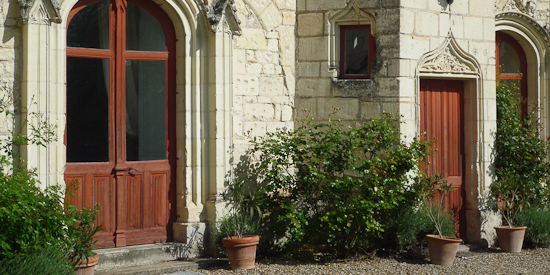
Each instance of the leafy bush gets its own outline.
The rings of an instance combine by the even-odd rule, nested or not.
[[[520,211],[516,216],[517,223],[527,227],[525,234],[524,243],[526,246],[537,247],[548,247],[550,244],[550,208],[547,206],[531,206]]]
[[[70,264],[67,257],[69,253],[60,251],[58,247],[52,247],[42,250],[35,250],[27,255],[17,254],[10,258],[6,258],[0,262],[0,274],[9,275],[27,275],[32,274],[55,275],[70,275],[74,274],[74,270]]]
[[[342,256],[368,247],[368,240],[380,235],[384,230],[384,222],[389,211],[404,202],[418,200],[420,194],[407,183],[411,180],[411,171],[417,171],[419,163],[425,157],[427,145],[415,139],[411,144],[402,143],[396,118],[388,114],[382,114],[379,118],[363,124],[345,127],[331,115],[328,123],[317,123],[309,117],[305,124],[293,131],[283,129],[263,137],[256,137],[251,139],[253,153],[259,162],[252,173],[261,173],[261,180],[257,188],[270,197],[261,207],[264,214],[262,238],[270,240],[272,245],[280,241],[281,250],[299,250],[305,247]],[[314,248],[310,244],[316,244]]]
[[[516,196],[515,204],[511,204],[505,207],[513,211],[515,207],[521,208],[525,205],[533,203],[537,204],[546,200],[544,183],[548,177],[550,165],[547,161],[549,145],[547,141],[540,138],[543,129],[533,109],[527,113],[527,105],[519,99],[518,89],[513,82],[499,80],[497,87],[497,130],[494,145],[495,158],[494,162],[496,185],[500,184],[502,188],[494,187],[493,195],[500,199],[507,199],[503,196]],[[509,183],[513,183],[514,194],[506,194],[502,191],[510,190]],[[512,180],[506,175],[513,176]],[[521,201],[523,205],[516,204]]]
[[[411,207],[400,207],[395,209],[394,213],[390,217],[386,224],[385,232],[383,233],[383,237],[380,241],[383,245],[385,249],[392,249],[401,252],[408,252],[420,254],[420,248],[426,244],[426,234],[438,234],[438,230],[425,212],[419,210]],[[455,226],[456,222],[451,213],[447,212],[441,217],[441,231],[444,236],[452,236],[455,232]]]

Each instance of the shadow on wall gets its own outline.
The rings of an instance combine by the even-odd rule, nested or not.
[[[205,244],[207,244],[208,236],[206,235],[208,231],[204,229],[204,224],[200,223],[196,223],[192,225],[191,230],[188,230],[187,243],[178,243],[172,246],[165,248],[164,252],[169,253],[173,257],[178,260],[186,260],[192,258],[196,258],[197,255],[205,255]]]

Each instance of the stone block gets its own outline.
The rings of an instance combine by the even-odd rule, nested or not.
[[[244,129],[246,133],[253,137],[256,136],[263,136],[266,134],[267,130],[267,123],[265,122],[258,122],[246,121],[244,125]]]
[[[427,9],[427,0],[408,0],[404,1],[401,1],[401,6],[404,8],[409,8],[422,10]]]
[[[278,52],[279,50],[279,40],[277,39],[268,39],[268,49],[269,51]]]
[[[266,38],[263,29],[255,29],[243,28],[242,31],[242,35],[235,38],[236,41],[235,46],[238,49],[244,49],[263,50],[267,50],[268,46]]]
[[[255,0],[253,1],[248,1],[249,5],[255,10],[257,14],[261,14],[268,6],[271,2],[271,0]]]
[[[234,87],[234,95],[238,96],[239,95],[251,96],[255,95],[259,95],[259,79],[257,76],[241,75],[235,75],[234,80],[235,78]]]
[[[318,98],[318,107],[319,105],[318,114],[318,119],[323,120],[328,120],[329,115],[333,113],[335,108],[339,108],[334,116],[335,119],[350,120],[357,120],[359,113],[359,100],[355,98]]]
[[[318,62],[301,62],[299,63],[298,64],[298,77],[319,77],[320,75],[320,63]]]
[[[346,7],[346,0],[306,0],[307,8],[308,11],[333,10],[336,9],[342,9]]]
[[[379,103],[371,102],[361,102],[360,107],[361,107],[361,111],[360,116],[361,120],[368,120],[377,118],[378,116],[381,112],[381,108]]]
[[[245,50],[238,49],[234,49],[233,52],[233,70],[235,74],[246,74],[246,63],[247,57]]]
[[[491,1],[477,1],[473,0],[475,1],[469,1],[470,13],[472,15],[476,15],[476,16],[492,18],[494,23],[494,18],[495,4]],[[453,7],[453,12],[454,10],[454,5]]]
[[[260,95],[286,95],[287,93],[286,88],[284,84],[284,78],[282,77],[260,77]]]
[[[274,119],[275,117],[275,110],[273,105],[271,104],[248,104],[244,106],[245,115],[245,119],[249,121],[270,121]]]
[[[298,39],[298,60],[311,61],[326,61],[328,58],[328,41],[327,37],[312,37],[310,38],[302,38]]]
[[[416,85],[415,81],[414,76],[409,76],[411,77],[400,77],[398,78],[399,84],[399,97],[402,98],[414,98],[415,96]]]
[[[246,66],[246,70],[247,74],[260,74],[262,71],[262,64],[254,63],[252,64],[247,64]]]
[[[333,82],[332,94],[336,97],[369,97],[373,95],[374,86],[374,82],[369,79],[363,79],[359,80],[355,79],[351,80],[351,79],[340,79]]]
[[[469,4],[470,0],[456,0],[452,5],[452,13],[455,14],[460,14],[462,15],[469,14]],[[494,7],[492,7],[491,10],[494,10]]]
[[[318,36],[324,34],[324,24],[325,26],[324,17],[324,13],[308,13],[306,14],[302,14],[298,15],[297,20],[297,27],[296,25],[298,36],[304,37],[311,36]]]
[[[437,13],[427,12],[417,12],[415,18],[415,33],[419,35],[435,36],[439,36],[439,19]]]
[[[313,98],[297,98],[295,103],[296,117],[298,119],[302,119],[306,117],[306,113],[310,113],[309,114],[310,117],[317,118],[317,99]]]
[[[490,41],[494,41],[495,39],[495,22],[494,18],[484,18],[483,21],[483,27],[484,35],[484,39]]]
[[[295,12],[293,11],[284,11],[282,12],[283,16],[283,19],[282,24],[285,25],[290,25],[294,26],[296,23],[296,19]]]
[[[297,11],[305,11],[306,9],[306,0],[296,0],[297,2]]]
[[[415,15],[414,11],[405,9],[401,9],[400,12],[400,16],[399,20],[400,26],[400,32],[404,34],[412,34],[414,30],[415,23],[414,19]]]
[[[453,35],[456,39],[460,39],[464,38],[464,17],[456,15],[453,15],[451,18],[451,29],[453,33]]]
[[[263,74],[268,75],[272,75],[276,74],[275,65],[273,64],[264,64],[263,67],[263,71],[262,69]]]
[[[429,52],[430,42],[429,38],[427,37],[410,36],[406,35],[401,35],[399,38],[399,43],[401,55],[401,58],[412,59],[418,59],[425,53]]]
[[[292,121],[293,119],[293,114],[294,110],[291,106],[287,106],[284,105],[280,106],[281,110],[281,116],[280,120],[283,121]]]
[[[296,92],[298,96],[303,97],[323,97],[330,96],[331,83],[330,79],[309,78],[307,79],[298,79],[297,90]]]
[[[246,61],[249,62],[257,63],[258,61],[256,57],[255,51],[253,50],[246,50]]]
[[[481,40],[483,39],[483,19],[478,17],[465,17],[464,24],[464,36],[466,39]]]
[[[333,77],[333,72],[329,70],[329,66],[328,62],[321,62],[320,75],[322,77]]]
[[[446,37],[450,29],[451,24],[449,15],[445,13],[441,13],[440,15],[439,13],[439,36],[442,37]]]
[[[255,58],[257,62],[262,63],[274,63],[273,61],[273,57],[274,53],[270,51],[256,51],[255,54]]]
[[[283,19],[282,15],[280,11],[275,4],[272,3],[268,5],[268,7],[261,13],[260,17],[265,27],[271,30],[275,29],[277,27],[281,24]]]
[[[296,40],[294,32],[294,26],[281,26],[278,28],[280,37],[280,43],[281,65],[286,66],[295,66],[295,51],[296,47],[295,46]]]

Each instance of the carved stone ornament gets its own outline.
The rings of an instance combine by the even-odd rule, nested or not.
[[[500,12],[518,12],[526,14],[532,17],[536,14],[535,13],[537,6],[537,1],[533,0],[502,0],[496,2],[496,10]]]
[[[418,70],[419,72],[440,73],[451,73],[470,74],[478,72],[479,65],[473,56],[462,50],[450,32],[445,42],[439,47],[437,49],[422,56],[420,63],[419,61]]]
[[[240,25],[241,23],[236,13],[237,11],[234,0],[214,0],[211,6],[207,7],[207,18],[211,25],[212,32],[216,33],[218,29],[218,25],[225,16],[226,22],[229,16],[233,22],[227,22],[227,23],[232,30],[232,34],[240,35],[241,31]]]
[[[60,6],[57,0],[17,0],[20,6],[21,14],[23,22],[28,22],[38,24],[49,24],[52,22],[57,23],[61,23],[60,12]]]

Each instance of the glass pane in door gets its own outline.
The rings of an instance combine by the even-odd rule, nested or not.
[[[166,41],[163,29],[159,21],[150,13],[144,9],[132,3],[128,3],[126,18],[126,38],[127,50],[140,51],[166,51]]]
[[[67,57],[67,130],[66,134],[67,158],[67,162],[109,162],[109,60],[105,59]]]
[[[166,140],[167,136],[166,121],[166,61],[149,61],[127,60],[126,66],[126,160],[131,161],[156,160],[166,159]]]
[[[78,47],[102,49],[109,49],[109,0],[98,1],[87,6],[74,15],[70,22],[67,32],[67,47]]]

